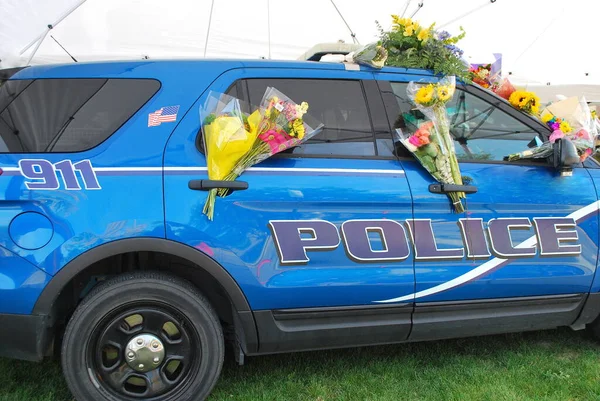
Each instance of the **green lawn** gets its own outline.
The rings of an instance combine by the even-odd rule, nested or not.
[[[210,400],[304,400],[317,401],[340,400],[521,400],[600,400],[600,345],[592,340],[585,333],[562,330],[435,342],[293,354],[249,358],[245,366],[239,367],[230,359],[226,361],[222,376]],[[58,363],[53,361],[37,364],[0,359],[0,400],[20,401],[69,400],[68,392],[62,379]]]

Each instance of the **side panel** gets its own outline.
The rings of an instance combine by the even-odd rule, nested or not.
[[[164,237],[164,222],[162,188],[162,156],[167,139],[179,120],[149,127],[149,114],[165,106],[179,103],[181,111],[178,119],[196,98],[182,96],[177,87],[165,85],[139,111],[104,142],[91,150],[74,153],[54,153],[0,154],[0,245],[52,275],[78,255],[101,244],[122,238],[139,237]]]
[[[0,246],[0,309],[3,313],[20,314],[30,314],[37,298],[51,278],[48,274],[33,265],[22,258]]]

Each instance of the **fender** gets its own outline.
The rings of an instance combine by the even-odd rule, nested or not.
[[[199,266],[213,277],[225,290],[233,305],[236,329],[242,346],[247,353],[251,353],[257,349],[257,335],[256,327],[249,303],[238,284],[224,268],[214,260],[199,250],[183,244],[165,239],[144,237],[119,240],[103,244],[80,255],[63,267],[51,280],[42,292],[33,309],[32,315],[46,316],[50,315],[54,304],[64,287],[78,274],[92,264],[108,257],[128,252],[137,252],[141,251],[160,252],[180,257]]]

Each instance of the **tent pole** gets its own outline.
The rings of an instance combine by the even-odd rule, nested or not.
[[[411,2],[411,0],[407,0],[405,4],[405,5],[404,9],[401,15],[401,18],[403,18],[408,9],[409,6]]]
[[[211,5],[210,13],[209,15],[209,19],[206,36],[205,42],[204,53],[204,58],[206,58],[207,50],[211,25],[213,14],[214,4],[215,0],[212,0]]]
[[[26,46],[20,51],[19,55],[24,55],[22,54],[35,44],[44,39],[48,33],[48,31],[52,29],[56,26],[66,18],[84,3],[88,0],[80,0],[78,3],[66,12],[53,23],[48,25],[46,30],[33,40]]]
[[[51,30],[50,25],[40,38],[32,52],[28,60],[26,65],[30,65],[33,58],[37,52],[42,43],[50,31]]]
[[[335,0],[330,0],[333,6],[348,29],[352,38],[354,44],[360,44],[357,38],[355,33],[354,33],[346,20],[336,5],[334,1]]]
[[[411,16],[410,19],[414,18],[417,13],[421,10],[424,4],[424,0],[418,3],[418,7]]]

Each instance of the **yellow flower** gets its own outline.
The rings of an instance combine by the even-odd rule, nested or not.
[[[301,116],[307,113],[309,107],[307,102],[302,102],[301,104],[296,106],[297,108],[297,115]]]
[[[428,29],[421,29],[418,34],[417,37],[419,41],[423,42],[427,41],[430,37],[430,30]]]
[[[526,91],[519,90],[514,92],[513,92],[509,98],[509,103],[514,107],[531,114],[538,115],[540,110],[540,99],[535,93]]]
[[[530,95],[529,101],[531,113],[535,115],[538,115],[540,111],[540,99],[535,93],[531,92],[529,92],[529,97]]]
[[[520,108],[524,107],[528,104],[529,100],[529,92],[517,90],[518,91],[513,92],[509,98],[509,102],[513,107]]]
[[[400,18],[398,21],[399,25],[405,26],[410,25],[412,25],[413,22],[412,21],[410,18]]]
[[[550,112],[546,112],[542,117],[542,121],[545,123],[547,123],[554,117]]]
[[[569,123],[566,121],[562,121],[560,125],[560,130],[564,133],[566,134],[572,132],[573,130]]]
[[[442,85],[439,85],[437,89],[437,96],[438,100],[444,103],[451,99],[453,94],[453,92],[450,87]]]
[[[405,29],[403,35],[404,36],[408,37],[413,35],[415,30],[415,25],[412,24],[410,25],[405,26]]]
[[[397,15],[392,15],[393,25],[395,25],[393,29],[395,30],[393,31],[398,31],[403,27],[407,26],[412,25],[412,20],[409,18],[401,18]]]
[[[417,92],[415,96],[415,102],[418,104],[427,106],[430,105],[433,99],[434,93],[434,89],[433,85],[429,84],[429,85],[421,87]]]
[[[305,130],[304,125],[302,119],[297,119],[292,122],[292,130],[291,135],[293,136],[297,136],[298,139],[302,140],[305,134]]]

